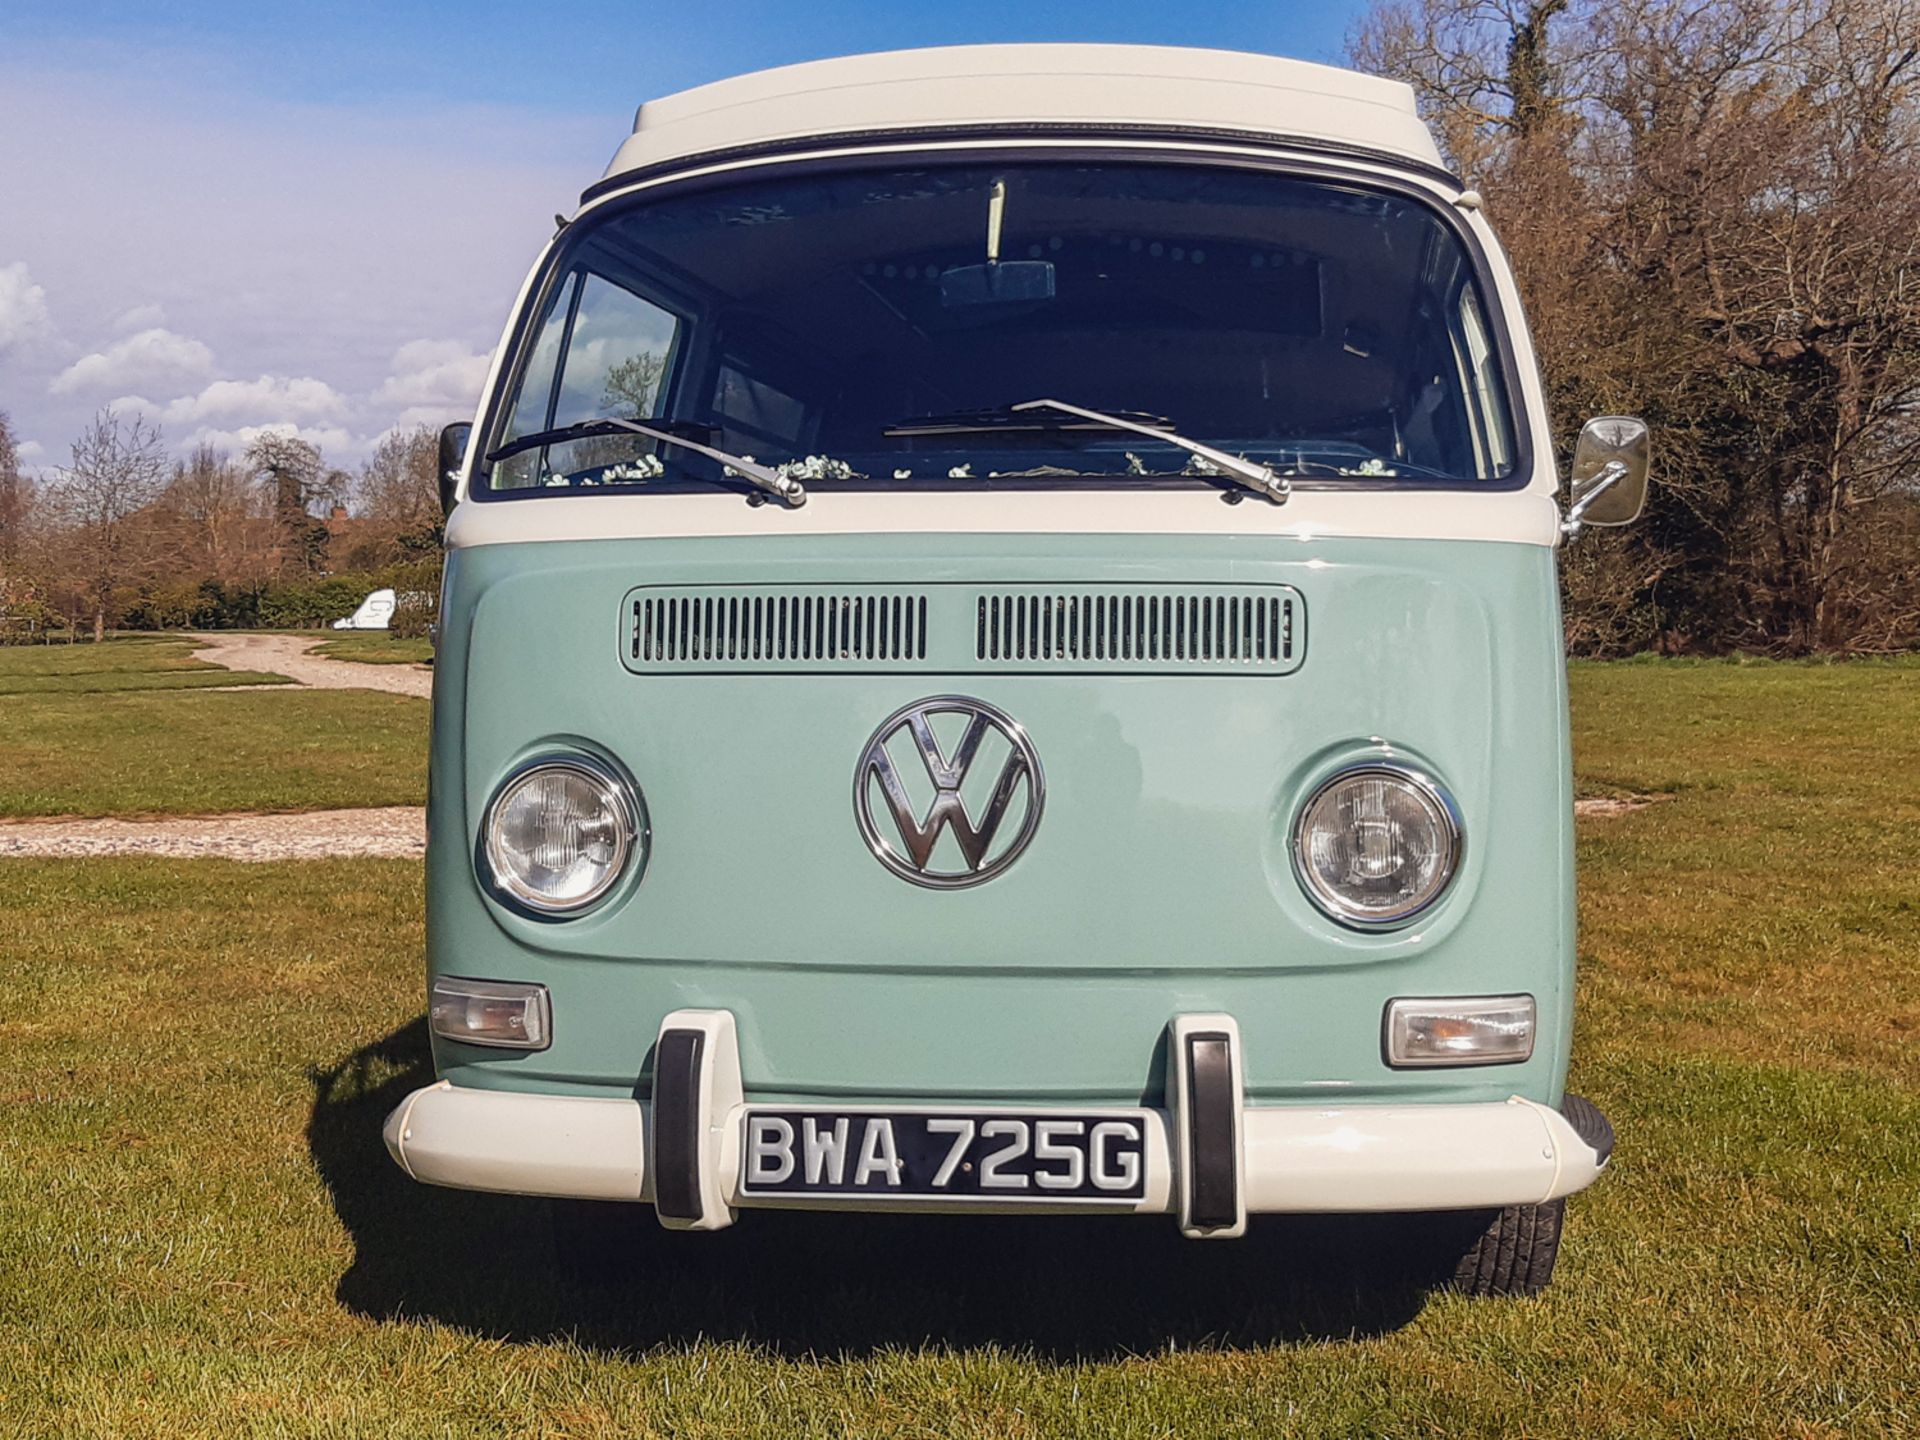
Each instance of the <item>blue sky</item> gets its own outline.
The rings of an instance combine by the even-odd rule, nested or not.
[[[0,397],[34,467],[58,464],[87,415],[107,402],[155,415],[176,448],[204,440],[236,449],[262,426],[294,426],[352,466],[389,426],[470,414],[488,354],[525,269],[561,211],[597,176],[643,99],[746,70],[857,51],[991,41],[1077,40],[1206,45],[1336,61],[1360,0],[1179,6],[1128,0],[1082,3],[652,5],[585,0],[560,5],[282,0],[4,0],[0,5]]]

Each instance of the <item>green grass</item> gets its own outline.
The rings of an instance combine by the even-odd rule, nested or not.
[[[1581,823],[1583,1002],[1573,1083],[1611,1113],[1622,1137],[1612,1172],[1573,1203],[1558,1283],[1537,1302],[1475,1302],[1351,1282],[1337,1261],[1344,1228],[1258,1220],[1247,1242],[1190,1245],[1161,1220],[913,1220],[753,1213],[719,1236],[667,1235],[642,1218],[624,1287],[555,1279],[541,1202],[434,1190],[405,1181],[380,1148],[379,1120],[427,1072],[420,1015],[419,867],[398,863],[6,862],[0,876],[0,1428],[3,1435],[833,1436],[1902,1437],[1920,1433],[1920,968],[1912,963],[1920,853],[1920,668],[1583,666],[1574,678],[1582,789],[1672,794],[1646,810]],[[204,696],[266,704],[305,696]]]
[[[0,816],[194,814],[424,803],[427,701],[360,690],[261,692],[282,677],[205,666],[188,658],[194,642],[172,637],[122,637],[94,645],[0,648]],[[256,682],[254,691],[207,693],[204,686]]]
[[[1920,986],[1914,976],[1920,895],[1920,663],[1829,665],[1707,663],[1574,667],[1572,678],[1577,778],[1583,793],[1647,793],[1671,797],[1581,830],[1583,1039],[1595,1054],[1644,1040],[1679,1046],[1698,1036],[1739,1043],[1752,1055],[1799,1066],[1844,1067],[1911,1081],[1920,1073]]]
[[[4,697],[19,695],[90,693],[182,689],[215,686],[287,684],[286,677],[268,673],[230,670],[190,658],[195,642],[171,636],[125,636],[94,643],[0,647],[0,718],[12,716],[14,708]]]
[[[425,638],[398,638],[381,631],[343,632],[319,645],[313,653],[330,659],[373,664],[422,664],[430,662],[434,653],[432,643]]]

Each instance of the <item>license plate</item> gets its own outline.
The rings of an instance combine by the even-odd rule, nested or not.
[[[1139,1114],[1096,1114],[749,1109],[742,1138],[741,1189],[744,1195],[856,1196],[873,1199],[938,1197],[977,1201],[1135,1201],[1144,1197],[1146,1181],[1145,1122]]]

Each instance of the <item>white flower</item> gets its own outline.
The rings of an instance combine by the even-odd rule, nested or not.
[[[855,472],[847,462],[822,455],[812,455],[800,460],[788,461],[775,468],[780,477],[808,480],[847,480],[853,478]]]
[[[1354,468],[1340,467],[1339,473],[1343,475],[1365,477],[1396,477],[1398,473],[1376,457],[1370,457]]]
[[[658,456],[651,454],[643,454],[631,460],[608,466],[602,471],[602,480],[609,482],[649,480],[665,475],[665,466]]]

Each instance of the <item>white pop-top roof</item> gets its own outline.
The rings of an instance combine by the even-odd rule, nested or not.
[[[1378,151],[1433,167],[1442,163],[1431,135],[1416,113],[1412,89],[1401,83],[1328,66],[1256,54],[1195,48],[1078,44],[1026,44],[946,47],[879,53],[792,65],[731,78],[643,103],[632,134],[617,151],[606,177],[741,146],[861,132],[1023,124],[1251,132]]]

